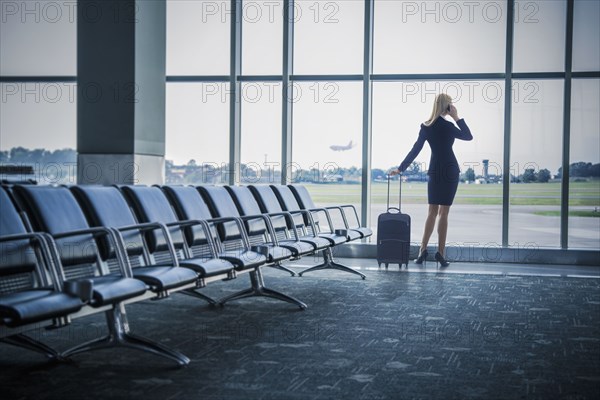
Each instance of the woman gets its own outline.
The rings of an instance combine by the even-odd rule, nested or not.
[[[431,157],[428,172],[428,197],[429,209],[419,253],[415,263],[422,264],[428,256],[427,246],[435,225],[436,218],[438,218],[438,249],[434,259],[446,268],[449,264],[444,255],[448,224],[448,214],[457,190],[460,172],[458,162],[452,149],[454,139],[471,141],[473,137],[464,120],[459,118],[451,97],[444,93],[437,95],[430,118],[422,124],[418,138],[412,149],[396,170],[390,171],[390,175],[395,175],[404,171],[410,166],[421,150],[426,140],[429,144],[431,149]],[[457,123],[458,127],[445,119],[447,114]]]

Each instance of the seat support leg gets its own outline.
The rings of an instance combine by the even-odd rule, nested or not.
[[[284,266],[279,262],[276,263],[268,266],[270,267],[281,270],[285,271],[291,274],[292,278],[293,277],[297,274],[295,272],[288,268]]]
[[[238,292],[221,299],[219,302],[222,305],[229,301],[254,296],[261,296],[268,297],[291,303],[296,305],[303,310],[307,308],[307,305],[300,300],[264,286],[264,282],[261,270],[258,268],[255,270],[250,272],[251,287]]]
[[[24,334],[17,334],[0,339],[0,341],[11,345],[23,348],[39,353],[43,354],[50,359],[58,361],[68,361],[65,357],[61,356],[58,352],[45,344],[30,337]]]
[[[123,347],[135,349],[158,355],[174,361],[181,366],[187,365],[190,361],[186,356],[149,339],[130,333],[125,310],[124,305],[117,305],[105,313],[109,332],[107,336],[99,338],[83,343],[65,351],[60,355],[67,357],[78,353],[112,347]]]
[[[180,293],[193,297],[199,298],[206,301],[207,302],[212,306],[218,305],[218,301],[202,293],[197,291],[197,289],[187,289],[189,290],[184,290],[180,292]]]
[[[323,251],[324,262],[316,266],[311,267],[298,273],[300,277],[305,273],[317,270],[328,269],[333,269],[351,273],[358,275],[364,280],[366,276],[360,272],[350,267],[338,263],[334,260],[331,248],[328,248]]]

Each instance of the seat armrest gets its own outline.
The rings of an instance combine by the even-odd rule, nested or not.
[[[310,213],[316,213],[316,214],[320,213],[324,213],[329,227],[329,232],[334,233],[335,229],[333,225],[333,223],[328,210],[324,208],[311,208],[313,209],[309,209]],[[345,219],[344,222],[346,222]]]
[[[324,208],[329,211],[334,210],[338,212],[339,212],[340,215],[345,228],[348,229],[350,228],[346,215],[343,208],[340,206],[329,206]]]
[[[65,281],[63,287],[63,291],[68,294],[75,296],[79,298],[86,303],[92,299],[93,295],[93,281],[90,279],[82,279],[74,281]]]
[[[267,231],[269,234],[274,245],[278,245],[278,241],[277,238],[270,216],[267,214],[259,214],[257,215],[250,215],[242,216],[239,218],[243,221],[248,221],[254,219],[261,219],[264,221]]]
[[[335,229],[334,233],[338,236],[342,236],[348,238],[348,230],[346,229]]]
[[[350,204],[346,204],[344,205],[340,205],[339,207],[343,209],[346,208],[347,208],[351,209],[356,221],[357,225],[357,227],[361,227],[361,222],[357,211],[355,206]]]
[[[255,246],[251,246],[250,250],[254,252],[258,253],[266,257],[268,257],[270,248],[266,245],[253,245]]]

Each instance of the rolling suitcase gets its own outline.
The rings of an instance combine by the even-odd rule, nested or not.
[[[378,217],[377,238],[377,260],[380,267],[383,262],[387,268],[390,263],[394,264],[397,263],[401,269],[403,263],[408,267],[410,244],[411,219],[409,215],[401,213],[401,194],[402,178],[399,179],[400,188],[399,207],[390,207],[390,179],[388,175],[387,207],[387,211]]]

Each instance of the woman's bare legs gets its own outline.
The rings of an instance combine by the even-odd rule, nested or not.
[[[439,210],[438,217],[439,215],[438,224],[438,229],[437,227],[438,235],[438,251],[442,257],[444,257],[446,240],[447,235],[448,223],[448,217],[450,206],[440,205]]]
[[[426,249],[430,238],[434,228],[437,215],[438,215],[439,207],[438,205],[429,204],[428,216],[426,220],[424,232],[420,249],[419,255]]]

